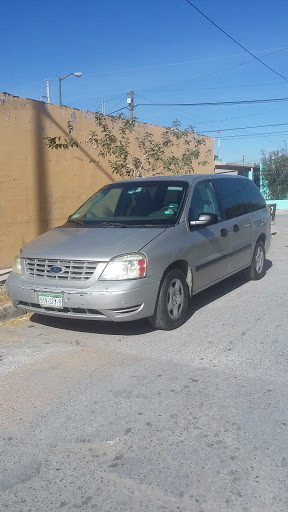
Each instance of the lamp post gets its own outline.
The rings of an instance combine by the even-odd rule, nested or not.
[[[284,141],[285,147],[285,151],[287,155],[287,144],[285,140],[286,139],[282,139],[283,143]]]
[[[82,73],[80,72],[73,72],[75,73],[70,73],[63,77],[59,77],[59,103],[61,107],[62,105],[62,101],[61,84],[62,80],[63,80],[72,75],[76,77],[81,77],[82,75]]]

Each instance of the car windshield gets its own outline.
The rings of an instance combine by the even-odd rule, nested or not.
[[[173,225],[177,222],[184,200],[188,184],[184,181],[174,181],[169,180],[149,181],[122,182],[105,186],[84,203],[69,219],[71,221],[80,225],[102,227],[112,227],[116,226],[123,227],[139,225],[151,226],[166,225],[164,226]]]

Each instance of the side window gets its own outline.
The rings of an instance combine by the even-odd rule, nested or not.
[[[212,213],[217,215],[219,220],[221,219],[221,211],[219,205],[218,200],[212,187],[208,180],[204,180],[196,184],[193,193],[189,213],[189,220],[197,220],[200,214],[205,213]]]
[[[219,198],[221,204],[224,211],[225,217],[228,220],[243,215],[247,214],[257,209],[265,207],[264,200],[257,188],[251,181],[241,178],[226,178],[212,179],[213,186]]]
[[[249,213],[266,207],[266,203],[262,195],[256,185],[250,180],[245,180],[243,186],[244,196],[245,194],[247,205],[247,209]]]
[[[212,180],[213,186],[218,196],[224,212],[225,217],[227,220],[245,214],[243,206],[244,197],[241,190],[239,186],[238,180],[231,178],[220,178]]]

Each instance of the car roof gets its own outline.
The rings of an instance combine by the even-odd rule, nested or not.
[[[143,183],[143,181],[185,181],[191,183],[197,179],[202,178],[203,180],[212,178],[221,179],[224,177],[231,179],[239,178],[244,180],[248,178],[242,176],[236,175],[226,174],[228,173],[222,174],[218,174],[210,173],[208,174],[195,174],[173,175],[149,176],[139,178],[127,179],[123,180],[126,182],[139,182]]]

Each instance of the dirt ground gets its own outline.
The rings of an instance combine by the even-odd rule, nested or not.
[[[29,320],[32,314],[30,313],[31,314],[26,314],[16,317],[15,317],[0,321],[0,330],[1,330],[8,327],[20,325],[20,324]],[[6,292],[5,284],[0,284],[0,307],[10,303],[11,301],[9,297]]]
[[[1,321],[0,324],[0,331],[11,327],[15,327],[20,325],[24,323],[24,322],[28,322],[30,318],[32,315],[32,313],[28,313],[30,314],[27,314]],[[1,340],[0,343],[1,345]]]
[[[0,307],[5,305],[6,304],[11,302],[11,301],[6,292],[5,284],[0,284]]]

